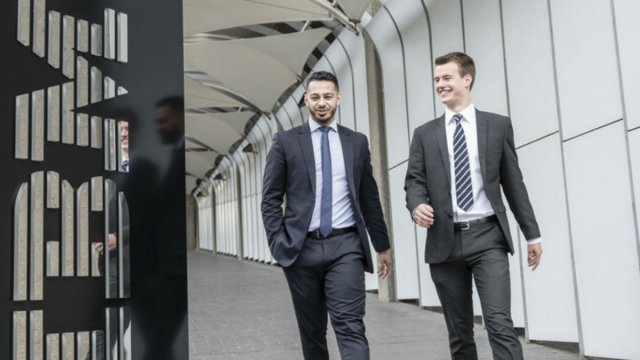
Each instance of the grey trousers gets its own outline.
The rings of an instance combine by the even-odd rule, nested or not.
[[[450,350],[452,359],[461,360],[476,360],[478,356],[474,340],[473,325],[472,278],[474,279],[482,307],[483,316],[488,333],[494,359],[523,359],[522,348],[511,318],[511,298],[509,266],[505,240],[497,222],[479,225],[467,231],[456,231],[454,235],[454,244],[451,256],[444,263],[430,264],[431,275],[441,302],[449,335]]]
[[[284,270],[292,297],[305,359],[324,360],[329,358],[326,340],[327,322],[327,311],[331,319],[342,359],[357,360],[369,360],[369,348],[365,333],[364,319],[366,298],[363,265],[363,251],[357,233],[350,233],[321,240],[307,238],[303,248],[296,262]]]

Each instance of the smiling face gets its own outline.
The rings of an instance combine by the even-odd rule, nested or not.
[[[470,96],[470,91],[473,80],[472,76],[469,74],[462,76],[458,64],[454,62],[448,62],[448,63],[436,66],[435,70],[434,83],[435,90],[442,102],[452,111],[457,112],[461,111],[471,103]]]
[[[304,98],[306,106],[308,107],[311,117],[318,123],[323,126],[329,125],[333,122],[338,105],[340,104],[341,96],[337,89],[335,84],[331,81],[325,80],[314,80],[309,82]]]

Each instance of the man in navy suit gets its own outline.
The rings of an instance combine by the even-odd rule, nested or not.
[[[304,99],[310,113],[310,120],[301,126],[275,134],[265,169],[262,204],[262,215],[272,255],[283,268],[290,290],[297,319],[305,359],[328,359],[326,339],[327,316],[329,312],[342,359],[369,359],[369,350],[363,321],[366,295],[365,290],[364,271],[373,272],[373,266],[367,232],[378,255],[378,275],[382,278],[387,276],[390,266],[389,242],[376,183],[373,179],[367,137],[336,124],[335,114],[341,98],[336,77],[330,73],[321,71],[312,74],[309,79]]]

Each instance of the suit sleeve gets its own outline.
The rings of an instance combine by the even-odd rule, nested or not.
[[[268,241],[270,245],[278,235],[284,231],[283,200],[286,187],[286,160],[283,148],[279,140],[279,134],[275,133],[273,140],[272,145],[266,159],[266,163],[263,181],[263,189],[261,207],[263,222],[267,236]]]
[[[505,128],[500,174],[501,183],[505,196],[514,215],[519,225],[527,240],[534,239],[540,237],[540,231],[530,202],[521,171],[519,167],[517,155],[514,143],[514,137],[511,122],[507,117],[507,122]]]
[[[405,179],[406,205],[412,217],[413,211],[420,204],[429,204],[429,196],[426,184],[426,171],[422,140],[417,129],[414,132],[412,141],[411,141],[408,165]]]
[[[365,155],[362,157],[363,165],[362,178],[360,184],[360,197],[359,201],[362,214],[364,220],[374,248],[376,252],[381,252],[389,249],[390,247],[388,232],[385,222],[379,195],[377,184],[374,177],[370,160],[370,153],[367,139],[363,136],[364,139],[362,143],[364,148],[361,152]]]

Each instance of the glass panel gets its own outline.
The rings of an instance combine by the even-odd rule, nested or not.
[[[104,212],[105,216],[105,241],[104,245],[105,253],[105,298],[116,298],[118,295],[118,246],[117,248],[118,234],[117,229],[118,225],[117,216],[117,209],[118,211],[116,192],[116,186],[114,181],[107,179],[104,184],[105,188],[105,208]]]
[[[44,161],[44,136],[45,126],[44,122],[45,110],[45,95],[44,90],[38,90],[32,93],[31,100],[32,100],[31,107],[31,160],[38,161]]]
[[[79,113],[76,117],[77,124],[77,146],[89,146],[89,116],[83,113]]]
[[[106,359],[117,360],[118,358],[118,352],[112,350],[118,348],[118,313],[117,308],[105,308],[105,332],[106,336],[105,343],[109,345],[104,347],[106,347]]]
[[[103,137],[102,126],[102,118],[95,116],[91,116],[91,148],[102,148]]]
[[[46,21],[46,17],[45,0],[33,0],[33,52],[40,57],[44,57],[45,55]]]
[[[95,24],[91,24],[91,53],[96,56],[102,56],[103,42],[103,29],[101,25]]]
[[[104,44],[103,48],[104,52],[104,57],[108,59],[115,59],[116,47],[116,15],[115,10],[111,9],[104,9]]]
[[[89,67],[88,63],[86,59],[78,55],[77,60],[77,71],[76,78],[77,88],[76,86],[77,94],[77,99],[76,106],[78,107],[87,106],[89,99]]]
[[[86,331],[77,333],[77,340],[76,345],[78,357],[79,360],[84,360],[89,355],[90,347],[90,332]]]
[[[51,277],[56,277],[60,276],[59,266],[60,256],[60,242],[56,241],[47,241],[46,246],[46,276]]]
[[[30,210],[31,214],[30,221],[30,299],[35,301],[44,299],[43,298],[44,255],[43,257],[44,243],[44,172],[40,171],[31,175]]]
[[[130,257],[129,216],[129,211],[127,202],[124,193],[120,192],[118,194],[118,211],[119,215],[118,222],[119,242],[121,245],[119,248],[119,269],[121,269],[119,280],[119,291],[121,299],[130,297]]]
[[[102,92],[103,82],[102,73],[99,69],[95,67],[91,67],[91,103],[95,103],[102,100]]]
[[[28,183],[23,183],[18,190],[14,207],[14,250],[13,287],[13,301],[22,301],[27,300],[27,285],[28,263],[28,190],[29,188]]]
[[[95,330],[91,332],[92,339],[91,352],[91,359],[93,360],[104,359],[104,346],[98,344],[104,344],[104,331],[99,330]]]
[[[72,80],[74,77],[75,57],[74,53],[75,37],[75,20],[72,16],[65,15],[63,18],[63,24],[62,57],[63,65],[62,63],[63,74]]]
[[[62,238],[61,242],[62,262],[62,276],[68,277],[70,276],[74,276],[74,191],[71,185],[66,180],[62,180]]]
[[[73,144],[75,135],[74,130],[75,117],[73,112],[74,108],[74,98],[75,94],[73,81],[63,84],[62,91],[62,104],[63,108],[62,117],[62,143]]]
[[[62,360],[75,360],[75,344],[74,333],[62,333]]]
[[[13,360],[27,360],[27,315],[25,311],[13,311]]]
[[[103,177],[91,177],[91,211],[98,212],[103,210]]]
[[[123,13],[118,13],[117,16],[117,36],[118,34],[117,51],[118,61],[124,63],[128,62],[128,18],[127,14]]]
[[[117,140],[116,133],[116,124],[115,120],[111,119],[105,119],[104,124],[104,144],[105,166],[105,170],[115,171],[116,169],[117,156],[116,151],[116,144]]]
[[[77,20],[77,51],[81,52],[85,52],[85,53],[89,51],[89,23],[85,20]]]
[[[30,9],[31,4],[30,0],[18,0],[17,39],[21,43],[27,47],[30,43],[30,27],[31,7]]]
[[[131,354],[131,344],[128,329],[130,325],[129,316],[129,307],[119,307],[119,322],[118,344],[119,358],[123,360],[129,358],[128,354]]]
[[[46,334],[46,348],[47,360],[60,360],[60,334]]]
[[[60,86],[55,84],[55,86],[49,87],[47,91],[47,119],[48,125],[47,140],[53,142],[60,142]]]
[[[76,245],[77,271],[77,276],[81,277],[85,276],[89,276],[89,196],[89,185],[85,182],[77,189],[76,204],[76,219],[77,241]]]
[[[28,159],[29,153],[29,94],[24,94],[16,97],[15,134],[15,159]]]
[[[61,35],[61,16],[59,12],[55,11],[49,11],[48,20],[48,61],[51,66],[57,69],[60,68],[60,57]]]
[[[47,205],[46,205],[48,209],[58,209],[60,201],[60,192],[59,190],[60,186],[60,182],[59,175],[57,172],[49,171],[47,173]]]
[[[116,88],[115,81],[106,75],[104,78],[104,99],[108,99],[112,98],[116,96]]]
[[[35,311],[30,311],[30,360],[44,360],[44,346],[43,342],[44,338],[43,323],[43,310],[37,310]]]

